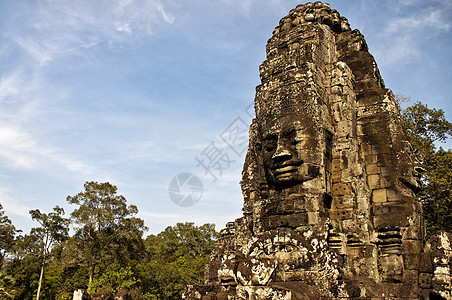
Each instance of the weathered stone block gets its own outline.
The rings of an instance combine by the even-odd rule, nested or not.
[[[332,189],[333,195],[335,196],[350,195],[351,193],[351,187],[349,183],[336,183],[338,184],[333,184]]]
[[[368,175],[379,174],[380,172],[380,170],[377,164],[375,163],[373,164],[367,164],[366,167],[366,172]]]
[[[401,281],[403,277],[403,259],[401,255],[391,254],[392,255],[388,255],[380,256],[379,261],[382,270],[381,274],[385,281],[395,281],[393,280]]]
[[[381,188],[393,188],[397,185],[395,185],[395,180],[393,178],[386,176],[382,175],[380,179],[380,184]],[[401,199],[399,198],[394,198],[394,200],[392,198],[391,201],[399,201]]]
[[[286,216],[285,217],[287,221],[287,226],[293,228],[295,228],[303,224],[310,224],[309,219],[309,213],[297,213],[293,214]]]
[[[404,267],[405,271],[408,270],[417,270],[419,267],[419,251],[418,253],[414,253],[406,254],[403,255],[404,261]]]
[[[320,224],[318,223],[322,220],[321,219],[319,212],[309,212],[307,213],[308,219],[308,224],[311,225]]]
[[[432,287],[432,278],[433,274],[429,273],[420,273],[419,276],[419,286],[424,289],[428,289]]]
[[[376,190],[372,190],[372,201],[375,203],[380,203],[387,202],[387,196],[386,189],[374,189]]]
[[[350,209],[354,207],[356,203],[355,204],[356,199],[351,195],[347,195],[345,196],[334,196],[333,198],[332,205],[332,209],[337,208],[337,209],[346,208],[350,208]]]
[[[352,121],[345,120],[343,121],[339,121],[337,125],[337,137],[350,137],[352,133]]]
[[[361,149],[364,154],[367,158],[367,156],[372,156],[372,150],[371,146],[367,143],[361,143]]]
[[[376,202],[373,207],[374,209],[374,214],[373,221],[375,228],[385,228],[390,227],[401,228],[409,226],[409,222],[406,216],[406,210],[404,206],[396,205],[384,205],[388,203],[383,203],[379,205]]]
[[[340,183],[342,180],[342,173],[341,171],[337,171],[332,173],[332,183]]]
[[[341,168],[340,153],[338,153],[338,157],[336,158],[335,159],[333,155],[332,166],[332,172],[341,172]]]
[[[372,190],[379,189],[381,187],[380,182],[380,175],[376,174],[372,175],[368,175],[368,184],[370,189]]]
[[[365,155],[365,160],[367,165],[370,164],[377,164],[378,160],[378,156],[376,155],[369,154],[371,155]],[[370,150],[369,151],[370,153]]]
[[[348,220],[353,218],[354,211],[352,209],[348,209],[344,208],[346,209],[339,209],[331,210],[330,213],[330,217],[335,220]]]

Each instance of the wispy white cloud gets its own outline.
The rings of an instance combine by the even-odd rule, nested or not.
[[[14,73],[9,76],[4,77],[0,79],[0,103],[5,101],[5,99],[9,97],[18,93],[19,93],[20,89],[19,84],[20,84],[19,75],[16,71],[16,73]]]
[[[429,5],[436,4],[441,6],[445,8],[451,8],[452,6],[452,2],[449,0],[400,0],[396,1],[391,1],[391,4],[393,4],[393,7],[400,8],[404,8],[416,5]]]
[[[86,49],[101,43],[112,45],[130,43],[153,34],[153,27],[174,23],[175,19],[158,0],[87,1],[59,1],[49,0],[27,7],[28,12],[20,12],[10,20],[8,30],[3,36],[5,42],[16,45],[16,48],[9,47],[2,50],[5,58],[19,47],[27,56],[14,55],[14,67],[10,73],[4,72],[0,81],[0,116],[2,128],[0,130],[0,158],[7,167],[35,170],[41,169],[46,164],[62,167],[71,172],[90,173],[93,169],[58,147],[41,141],[35,132],[39,132],[39,125],[32,128],[29,120],[38,120],[45,115],[46,106],[57,104],[56,111],[64,109],[60,104],[64,90],[56,88],[55,94],[49,95],[48,87],[52,87],[45,72],[41,72],[43,67],[63,56],[86,55]]]
[[[379,64],[382,66],[399,66],[401,64],[415,60],[426,54],[423,49],[422,46],[428,38],[442,34],[448,33],[452,27],[452,20],[447,15],[448,11],[438,8],[426,8],[423,10],[415,10],[412,6],[419,3],[415,0],[413,1],[402,1],[397,4],[405,9],[400,9],[395,15],[390,18],[379,35],[379,43],[374,52],[375,55],[379,57]],[[407,11],[410,12],[407,17]]]
[[[140,38],[152,35],[154,27],[158,27],[162,24],[172,24],[175,19],[172,14],[167,11],[162,3],[156,0],[98,1],[61,1],[47,0],[32,8],[31,17],[22,20],[21,29],[13,30],[10,34],[13,40],[41,64],[48,63],[58,56],[76,52],[80,49],[92,47],[100,43],[106,43],[110,45],[133,42]]]
[[[94,169],[80,161],[71,158],[66,155],[58,148],[41,145],[28,134],[17,128],[12,127],[7,124],[0,124],[0,146],[2,150],[0,153],[0,158],[3,162],[1,164],[15,168],[32,169],[39,169],[43,170],[49,167],[49,164],[55,164],[73,172],[86,173],[91,173]]]
[[[32,208],[20,203],[16,200],[11,198],[6,191],[4,191],[0,190],[0,202],[3,207],[7,213],[8,215],[13,214],[17,216],[28,218],[30,218],[29,214],[29,210],[33,209]]]
[[[173,24],[175,20],[173,16],[172,15],[167,13],[164,8],[162,4],[161,3],[157,3],[156,6],[158,11],[163,17],[165,21],[171,24]]]
[[[400,36],[392,38],[390,45],[382,46],[375,49],[374,53],[379,59],[378,61],[380,66],[396,66],[406,62],[417,58],[421,56],[421,51],[416,45],[416,40],[409,36]]]
[[[119,24],[121,25],[117,25],[116,30],[120,32],[125,32],[129,34],[132,32],[131,27],[130,29],[130,24]]]
[[[452,24],[452,20],[444,17],[442,11],[438,10],[434,10],[429,12],[425,14],[417,15],[413,15],[409,17],[396,19],[389,23],[385,30],[385,34],[399,34],[406,31],[408,32],[420,30],[434,30],[447,31],[451,28]]]
[[[19,45],[33,58],[37,61],[40,66],[44,65],[52,60],[52,56],[51,53],[56,50],[54,45],[48,44],[42,44],[34,40],[30,37],[23,38],[19,36],[14,37],[15,42]]]

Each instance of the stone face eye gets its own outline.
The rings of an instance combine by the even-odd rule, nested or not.
[[[283,137],[287,145],[294,145],[298,144],[301,140],[298,138],[297,137],[297,133],[296,129],[291,129],[284,133],[282,137]]]
[[[277,137],[273,135],[271,135],[264,138],[263,147],[265,151],[270,152],[274,151],[276,149],[277,143]]]
[[[267,152],[271,152],[275,150],[276,148],[276,141],[274,140],[270,140],[272,141],[268,141],[264,142],[264,148]]]

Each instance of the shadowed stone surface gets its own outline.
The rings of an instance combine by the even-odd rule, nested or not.
[[[267,44],[267,58],[260,67],[261,84],[256,88],[255,106],[256,116],[250,127],[249,146],[243,170],[242,189],[244,197],[243,217],[227,224],[206,269],[206,285],[189,287],[184,297],[191,299],[350,299],[355,298],[378,299],[451,299],[451,236],[444,233],[425,243],[421,206],[415,194],[419,187],[419,169],[401,125],[399,112],[392,92],[385,87],[374,59],[368,51],[365,39],[358,30],[351,30],[347,20],[327,4],[316,2],[298,6],[282,19]]]
[[[113,300],[115,299],[114,294],[110,291],[106,289],[102,289],[97,291],[92,295],[92,300]]]

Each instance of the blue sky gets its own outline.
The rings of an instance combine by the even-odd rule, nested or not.
[[[118,193],[128,198],[128,203],[137,205],[150,233],[156,233],[177,222],[216,223],[218,230],[241,215],[242,198],[239,184],[244,154],[234,152],[219,136],[236,124],[251,124],[248,108],[254,98],[255,86],[259,84],[258,67],[265,58],[265,45],[278,21],[300,2],[288,0],[146,0],[74,0],[0,1],[0,202],[15,225],[27,232],[33,224],[28,213],[31,208],[49,212],[55,205],[63,206],[68,214],[75,208],[66,203],[66,197],[82,191],[84,181],[110,182],[118,187]],[[448,0],[339,0],[328,2],[348,19],[353,29],[358,28],[365,36],[371,52],[375,57],[386,86],[394,91],[445,111],[448,119],[452,120],[450,85],[452,78],[452,2]],[[203,185],[203,195],[193,207],[181,207],[174,204],[168,196],[168,185],[175,176],[188,171],[199,177]],[[218,168],[208,173],[196,162],[210,150],[218,150],[223,168],[220,175]]]

